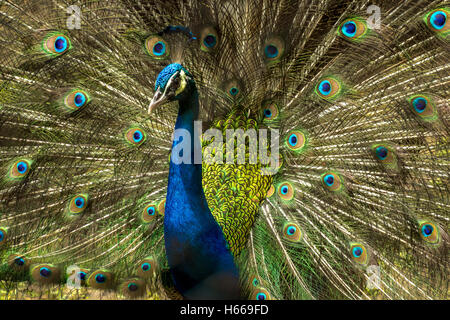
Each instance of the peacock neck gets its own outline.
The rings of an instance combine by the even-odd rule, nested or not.
[[[202,186],[202,165],[194,163],[196,148],[201,148],[199,138],[194,132],[194,121],[197,117],[199,109],[198,94],[196,90],[187,100],[179,101],[179,112],[175,127],[174,141],[172,147],[164,223],[164,235],[167,258],[176,287],[186,298],[195,299],[235,299],[239,297],[238,272],[222,231],[209,210]],[[183,153],[190,150],[190,161],[176,162],[182,157],[189,160]],[[179,143],[183,143],[183,151],[176,148]],[[179,138],[180,130],[183,138]],[[191,135],[186,137],[186,131]],[[182,139],[190,139],[183,142]]]

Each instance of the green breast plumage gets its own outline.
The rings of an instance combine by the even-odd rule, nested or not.
[[[245,132],[249,129],[258,129],[257,122],[236,109],[224,120],[217,121],[213,127],[221,131],[224,137],[223,154],[223,164],[215,163],[206,164],[203,159],[203,187],[209,207],[214,217],[223,230],[226,239],[234,256],[238,255],[245,246],[251,229],[259,211],[261,202],[265,199],[273,179],[271,175],[262,175],[260,171],[263,167],[258,158],[256,164],[249,164],[249,144],[245,149],[246,160],[244,164],[238,164],[237,150],[244,147],[236,138],[233,150],[226,150],[226,129],[241,129]],[[226,163],[226,152],[234,152],[234,163]],[[203,141],[203,152],[212,141]]]

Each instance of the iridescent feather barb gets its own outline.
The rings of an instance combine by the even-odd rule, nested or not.
[[[198,101],[198,118],[205,129],[279,130],[280,161],[275,175],[262,175],[260,157],[256,164],[203,164],[199,177],[210,214],[208,225],[220,230],[226,247],[222,255],[230,254],[239,273],[240,297],[249,299],[448,299],[449,149],[449,3],[440,1],[382,1],[379,26],[367,11],[367,1],[217,1],[109,1],[107,10],[100,2],[80,1],[80,29],[69,29],[66,3],[62,1],[5,1],[0,4],[0,280],[8,286],[7,298],[68,298],[161,299],[190,297],[189,292],[181,292],[164,242],[175,237],[163,228],[167,215],[183,218],[188,212],[177,212],[176,201],[166,202],[173,132],[180,108],[192,108],[185,101]],[[171,96],[173,101],[148,112],[148,105],[160,96]],[[235,155],[242,146],[214,150],[213,154]],[[202,202],[201,193],[178,196],[188,202]],[[174,234],[188,237],[194,228],[181,226]],[[73,296],[69,284],[82,288]],[[206,139],[201,142],[204,150],[212,146]],[[200,242],[195,253],[207,248]],[[200,263],[196,270],[209,267]]]

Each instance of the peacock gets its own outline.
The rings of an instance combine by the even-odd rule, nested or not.
[[[2,299],[306,299],[448,299],[449,193],[449,158],[450,4],[439,0],[403,1],[327,0],[137,0],[74,1],[58,0],[5,0],[0,3],[0,289]],[[230,132],[236,133],[223,144],[219,141]]]

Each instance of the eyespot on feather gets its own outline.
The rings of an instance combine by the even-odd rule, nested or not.
[[[90,274],[87,281],[87,285],[93,288],[98,289],[108,289],[112,288],[114,282],[114,278],[112,273],[106,270],[96,270]]]
[[[258,276],[254,275],[250,277],[250,280],[252,287],[257,288],[261,285],[261,282]]]
[[[440,35],[448,35],[450,30],[450,23],[448,22],[448,18],[450,14],[450,12],[448,8],[438,8],[440,9],[436,9],[429,12],[425,15],[424,20],[425,21],[427,26],[433,31]]]
[[[435,245],[440,243],[441,237],[441,236],[439,228],[435,223],[428,220],[419,220],[419,230],[421,238],[428,243]]]
[[[204,27],[200,34],[200,49],[206,52],[210,52],[217,48],[219,41],[219,37],[217,31],[212,27]]]
[[[297,152],[301,152],[304,148],[306,144],[306,137],[304,133],[302,131],[298,130],[293,130],[295,131],[291,131],[286,135],[285,142],[286,146],[291,150]]]
[[[430,122],[438,119],[437,111],[433,102],[430,98],[425,95],[420,94],[412,96],[408,99],[410,106],[412,112],[424,121]]]
[[[397,161],[395,153],[392,147],[388,144],[384,143],[385,144],[373,144],[371,148],[376,160],[383,164],[391,165],[395,165]]]
[[[236,80],[229,80],[225,85],[224,89],[228,96],[232,98],[237,98],[241,96],[241,87],[238,81]]]
[[[158,269],[158,265],[156,261],[153,257],[149,256],[151,257],[147,257],[140,262],[137,268],[137,274],[140,278],[147,279],[153,276],[157,270]]]
[[[31,264],[31,262],[29,259],[22,255],[14,253],[9,255],[7,261],[8,261],[8,265],[14,270],[18,272],[27,272]]]
[[[15,161],[11,166],[8,175],[11,180],[21,180],[25,178],[29,173],[33,162],[29,159],[23,158]]]
[[[143,296],[146,292],[146,285],[144,281],[138,278],[133,278],[122,282],[119,289],[121,293],[125,296],[129,298],[138,298]]]
[[[263,48],[263,52],[265,59],[267,63],[273,63],[279,61],[282,57],[285,51],[285,44],[283,40],[279,37],[269,37],[265,42]]]
[[[337,174],[333,172],[326,172],[321,175],[321,179],[323,184],[326,189],[330,191],[335,192],[342,190],[343,185],[342,184],[341,177]]]
[[[362,39],[366,34],[368,30],[366,23],[363,19],[356,17],[355,18],[351,18],[347,19],[340,25],[339,30],[339,34],[344,38],[353,41],[357,41]]]
[[[326,77],[319,81],[317,85],[316,86],[315,91],[318,96],[326,100],[334,100],[340,94],[341,90],[341,86],[340,82],[336,79],[332,77]]]
[[[145,223],[149,223],[153,221],[157,216],[157,206],[154,204],[150,204],[146,206],[142,212],[142,216],[141,217],[143,222]]]
[[[145,41],[145,49],[148,55],[153,58],[156,59],[166,59],[169,55],[169,47],[167,43],[162,37],[155,35],[150,35]]]
[[[361,265],[367,265],[369,260],[369,253],[366,247],[361,243],[356,242],[350,244],[350,253],[353,260],[357,263]]]
[[[35,266],[34,266],[31,271],[31,275],[32,279],[43,285],[51,284],[53,283],[57,283],[61,280],[61,276],[60,269],[57,267],[53,265],[49,264],[40,264]]]
[[[272,101],[268,101],[263,103],[262,113],[263,115],[263,121],[270,122],[278,119],[279,113],[279,109],[277,105]]]
[[[129,145],[134,146],[138,146],[142,144],[146,141],[146,132],[141,129],[136,127],[132,127],[127,130],[125,134],[125,139]]]
[[[60,33],[54,32],[56,33],[51,33],[47,35],[44,39],[42,43],[42,49],[48,54],[54,56],[58,56],[63,54],[69,50],[71,49],[71,43],[69,37],[61,33]]]
[[[0,248],[6,245],[8,237],[8,229],[5,227],[0,227]]]
[[[281,199],[287,201],[292,200],[294,196],[294,189],[292,185],[288,182],[282,182],[278,187],[278,194]]]
[[[300,241],[302,236],[302,232],[298,224],[291,222],[284,224],[283,231],[283,238],[289,241],[294,242],[298,242]]]
[[[269,292],[264,288],[258,287],[260,288],[255,289],[252,294],[252,300],[271,300],[271,297]]]
[[[78,215],[82,213],[87,208],[89,200],[89,196],[86,194],[81,194],[81,193],[72,197],[70,201],[69,200],[68,210],[68,214],[71,215]]]
[[[65,96],[64,101],[64,106],[70,111],[75,111],[80,109],[85,106],[90,102],[90,98],[88,94],[85,91],[76,89],[72,91]]]

